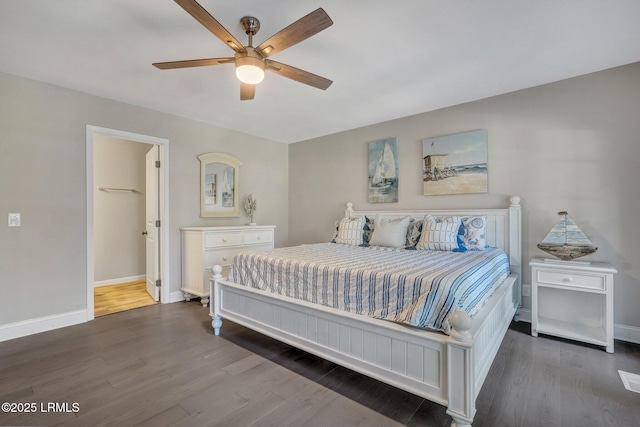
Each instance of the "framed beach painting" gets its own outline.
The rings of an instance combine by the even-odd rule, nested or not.
[[[396,137],[369,143],[368,192],[368,203],[389,203],[398,202],[398,177],[399,173],[398,158],[398,141]]]
[[[477,130],[432,138],[423,140],[423,195],[439,195],[483,193],[488,192],[488,174],[487,161],[488,157],[487,144],[487,130]]]

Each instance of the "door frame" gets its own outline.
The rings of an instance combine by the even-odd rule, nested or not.
[[[87,321],[94,320],[94,283],[95,279],[94,270],[95,266],[94,231],[94,135],[101,135],[138,142],[157,145],[159,149],[159,156],[161,164],[159,180],[159,201],[160,207],[159,212],[161,224],[159,233],[160,267],[160,273],[162,284],[160,291],[160,303],[170,303],[169,238],[169,144],[168,139],[90,125],[86,125],[86,196],[87,204],[86,208],[87,214],[87,281],[86,285],[87,297]]]

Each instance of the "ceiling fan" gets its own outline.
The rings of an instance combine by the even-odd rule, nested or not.
[[[255,86],[263,80],[265,69],[293,80],[324,90],[331,85],[332,81],[298,68],[268,59],[272,55],[296,44],[310,37],[331,26],[333,22],[322,8],[317,9],[280,31],[263,42],[258,47],[253,47],[253,38],[260,28],[260,22],[255,17],[245,16],[240,21],[248,37],[248,43],[245,47],[199,4],[194,0],[173,0],[182,8],[227,45],[236,52],[234,57],[212,58],[155,63],[152,64],[161,70],[170,69],[206,66],[230,63],[236,63],[236,75],[241,82],[240,99],[245,100],[253,99],[255,94]]]

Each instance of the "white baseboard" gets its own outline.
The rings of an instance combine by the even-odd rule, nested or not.
[[[530,309],[522,308],[521,307],[518,320],[526,322],[531,323],[532,315],[531,311]]]
[[[106,286],[131,282],[146,280],[146,274],[142,274],[144,275],[139,275],[120,278],[98,281],[94,282],[94,288],[97,287]]]
[[[640,328],[632,326],[616,324],[614,326],[614,338],[619,340],[633,343],[640,344]]]
[[[87,311],[84,309],[71,312],[64,313],[33,319],[2,325],[0,325],[0,342],[22,337],[55,329],[86,322],[87,320]],[[614,338],[623,341],[640,344],[640,328],[632,326],[616,324],[614,327]],[[170,303],[178,302],[185,300],[182,291],[170,292]],[[519,321],[531,322],[531,309],[521,309]]]
[[[30,335],[77,324],[87,322],[87,309],[80,310],[37,318],[3,325],[0,325],[0,342]]]
[[[614,339],[633,343],[640,344],[640,328],[632,326],[619,324],[614,324]],[[521,309],[519,319],[519,321],[523,321],[531,323],[532,319],[532,314],[530,309]]]
[[[183,301],[185,300],[184,295],[182,291],[175,291],[170,293],[170,300],[167,302],[171,303]]]

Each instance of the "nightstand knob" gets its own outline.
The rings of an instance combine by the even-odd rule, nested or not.
[[[565,277],[563,281],[568,283],[572,283],[573,281],[573,277],[569,276]]]
[[[261,240],[261,236],[257,236],[257,240]]]
[[[225,243],[228,241],[226,240],[228,239],[224,238],[221,240]]]
[[[227,257],[225,256],[221,259],[223,259],[223,261],[227,261]]]

